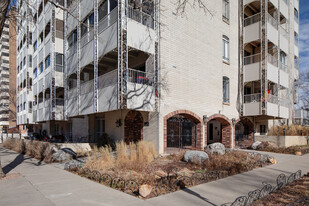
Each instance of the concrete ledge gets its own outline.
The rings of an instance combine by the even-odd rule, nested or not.
[[[308,143],[308,137],[306,136],[268,136],[264,135],[266,136],[255,136],[255,140],[257,141],[264,142],[270,142],[274,143],[279,147],[287,147],[294,146],[307,145]]]
[[[72,150],[76,153],[78,154],[81,153],[90,152],[91,150],[90,144],[88,143],[51,143],[53,146],[54,144],[57,149],[61,149],[68,148]]]

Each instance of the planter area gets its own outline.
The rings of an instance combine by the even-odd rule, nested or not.
[[[309,153],[309,145],[294,146],[286,147],[277,147],[277,145],[272,142],[259,142],[257,141],[252,145],[250,149],[254,149],[254,150],[270,152],[276,153],[289,154],[298,155],[300,156]]]
[[[151,152],[154,145],[144,142],[140,142],[136,144],[127,145],[123,143],[117,143],[115,152],[108,148],[94,149],[93,154],[89,156],[86,163],[82,163],[78,161],[70,161],[65,164],[65,169],[69,171],[97,182],[140,198],[146,199],[205,183],[252,170],[255,168],[266,166],[276,162],[274,159],[267,155],[262,155],[255,153],[250,153],[239,151],[226,150],[217,152],[213,150],[207,150],[206,152],[188,151],[169,155],[159,156]]]

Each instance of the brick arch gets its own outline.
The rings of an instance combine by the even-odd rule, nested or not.
[[[234,132],[235,142],[235,146],[243,148],[249,147],[253,143],[254,139],[254,125],[252,121],[250,119],[246,118],[240,118],[235,122],[234,127]],[[240,122],[247,126],[248,126],[249,130],[248,131],[248,138],[247,138],[243,140],[237,140],[236,133],[236,128],[237,126]]]
[[[203,120],[199,116],[192,112],[187,110],[176,110],[164,116],[164,149],[166,152],[167,146],[167,120],[172,117],[176,115],[181,115],[190,120],[196,123],[196,147],[192,148],[193,149],[199,150],[203,150],[203,145],[202,128],[202,124]]]
[[[205,123],[205,145],[207,145],[208,137],[207,130],[208,132],[208,125],[209,121],[214,120],[216,120],[220,122],[222,126],[221,130],[222,136],[222,138],[221,143],[225,145],[226,148],[232,148],[232,124],[231,120],[224,115],[220,114],[215,114],[207,118],[207,120]]]

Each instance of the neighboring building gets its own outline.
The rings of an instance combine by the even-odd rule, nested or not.
[[[47,1],[34,1],[35,20],[32,33],[33,53],[33,70],[29,76],[33,78],[33,121],[36,132],[46,130],[48,134],[64,134],[73,141],[82,141],[86,136],[88,141],[95,142],[106,133],[115,140],[136,141],[143,139],[153,141],[160,152],[183,148],[203,149],[208,143],[221,142],[227,147],[247,145],[253,141],[254,130],[267,130],[269,120],[291,118],[293,111],[293,80],[288,77],[294,74],[294,56],[298,57],[298,51],[294,51],[294,27],[294,3],[281,0],[258,1],[246,0],[240,2],[227,0],[217,1],[209,1],[207,5],[214,13],[210,14],[201,9],[186,9],[185,14],[179,16],[176,12],[176,5],[169,1],[133,1],[114,0],[98,1],[78,0],[56,1],[57,7]],[[64,35],[56,36],[64,30]],[[299,33],[296,26],[295,34]]]
[[[0,98],[0,132],[17,132],[18,130],[16,127],[16,10],[13,8],[11,8],[9,14],[10,18],[6,20],[4,26],[0,42],[0,76],[0,91],[1,89]]]
[[[43,133],[44,129],[49,134],[54,133],[54,122],[60,120],[64,120],[63,111],[64,98],[63,77],[63,32],[64,28],[63,21],[63,13],[62,9],[56,7],[48,1],[40,1],[33,0],[23,4],[23,0],[18,2],[19,8],[19,12],[24,18],[19,18],[18,37],[18,55],[17,59],[18,63],[18,81],[17,85],[18,89],[18,124],[23,126],[26,133],[27,129],[33,129]],[[57,3],[62,3],[59,1],[54,1]]]

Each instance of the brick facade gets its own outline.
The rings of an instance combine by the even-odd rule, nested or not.
[[[215,114],[207,118],[207,120],[205,124],[205,145],[207,145],[207,135],[208,125],[209,121],[214,120],[216,120],[220,122],[222,126],[222,131],[221,129],[222,134],[222,138],[221,143],[225,145],[226,148],[232,148],[232,137],[233,139],[232,130],[232,123],[230,119],[229,119],[225,116],[221,114]]]
[[[181,115],[193,122],[196,123],[196,148],[194,144],[192,147],[192,149],[201,150],[203,149],[203,145],[202,129],[202,120],[199,116],[192,112],[187,110],[177,110],[168,114],[164,117],[164,149],[166,152],[167,146],[167,120],[172,117],[176,115]]]
[[[139,141],[143,139],[143,131],[144,121],[141,113],[137,111],[133,110],[132,110],[130,111],[129,111],[125,118],[124,125],[124,131],[125,137],[124,139],[126,143]]]
[[[234,128],[235,146],[242,148],[246,148],[252,145],[254,139],[253,134],[254,136],[254,124],[247,118],[239,118],[235,123]],[[248,139],[246,139],[239,141],[236,140],[236,128],[238,123],[239,125],[240,121],[243,125],[247,126],[248,130],[247,132],[248,134]]]

